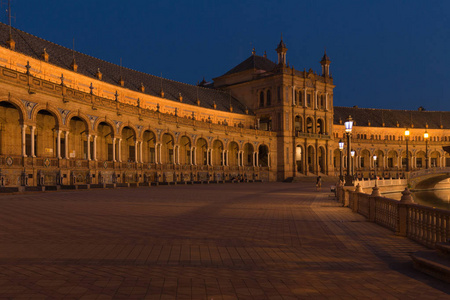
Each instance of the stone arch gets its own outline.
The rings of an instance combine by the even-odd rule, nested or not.
[[[435,150],[433,151],[431,151],[429,157],[430,161],[429,162],[429,166],[430,168],[439,167],[441,166],[441,160],[440,162],[441,154],[439,151]]]
[[[382,170],[383,169],[386,167],[385,164],[385,152],[383,150],[379,149],[378,149],[374,151],[374,155],[378,156],[377,157],[376,165],[374,161],[373,166],[378,168]]]
[[[317,157],[318,163],[317,163],[319,170],[318,168],[318,173],[327,173],[326,162],[326,151],[324,147],[325,146],[319,146],[317,152]]]
[[[55,119],[57,128],[61,128],[62,127],[64,123],[62,120],[61,115],[57,109],[51,105],[49,105],[37,104],[33,110],[31,115],[31,119],[33,123],[36,123],[36,118],[38,114],[40,111],[44,110],[50,113]]]
[[[97,156],[98,160],[105,161],[114,161],[113,150],[113,141],[115,129],[113,125],[105,121],[101,121],[96,124],[95,131],[97,138]]]
[[[426,166],[426,155],[425,151],[421,150],[420,150],[415,153],[415,166],[418,168],[425,168]]]
[[[294,124],[295,132],[303,132],[303,119],[300,115],[296,115],[294,120]]]
[[[22,132],[23,116],[20,110],[15,104],[8,101],[0,101],[0,154],[5,155],[21,155],[23,150],[22,147]],[[29,132],[29,128],[25,128],[26,132]],[[27,154],[29,154],[28,148],[26,150]]]
[[[304,149],[302,145],[297,144],[295,150],[295,158],[296,172],[300,173],[304,173]]]
[[[399,155],[397,151],[395,150],[389,150],[387,154],[387,168],[391,169],[400,167],[399,166],[398,163],[398,159]]]
[[[306,120],[306,130],[304,130],[308,133],[314,133],[314,122],[312,117],[307,117]]]
[[[142,135],[142,144],[143,142],[142,149],[142,154],[143,162],[146,163],[155,163],[156,161],[156,133],[149,129],[144,129]]]
[[[238,162],[239,148],[240,150],[238,143],[234,141],[232,141],[228,143],[228,155],[229,165],[232,166],[238,166]]]
[[[212,157],[212,164],[215,165],[223,165],[224,161],[223,160],[223,154],[224,146],[223,142],[219,139],[215,139],[212,143],[212,150],[213,148]]]
[[[54,111],[53,112],[43,108],[38,110],[37,111],[34,119],[36,126],[35,137],[35,152],[36,156],[41,157],[56,157],[57,145],[58,118]]]
[[[4,102],[5,102],[13,106],[18,110],[20,117],[20,122],[23,123],[25,119],[26,111],[26,110],[25,106],[23,102],[13,97],[10,97],[8,100],[8,97],[0,97],[0,104]]]
[[[174,137],[171,133],[167,132],[166,132],[162,134],[161,139],[161,160],[162,164],[173,164],[174,162],[174,141],[175,141]]]
[[[179,140],[180,154],[180,164],[184,165],[188,165],[192,164],[192,153],[191,155],[192,147],[192,143],[191,138],[186,135],[182,135]]]
[[[118,130],[119,136],[123,134],[123,132],[124,128],[128,128],[132,130],[134,135],[136,138],[137,140],[138,136],[138,132],[137,128],[133,125],[132,124],[128,124],[122,123]]]
[[[335,148],[333,152],[333,166],[335,171],[335,175],[338,173],[340,173],[341,163],[343,168],[343,161],[341,161],[341,155],[342,151],[338,148]]]
[[[325,123],[323,119],[322,118],[318,118],[316,124],[316,133],[321,134],[325,134]]]
[[[368,149],[362,149],[360,153],[360,166],[363,170],[364,169],[368,170],[371,166],[372,155]],[[345,159],[344,165],[347,169],[347,167],[346,163],[347,159]]]
[[[249,167],[254,165],[254,148],[252,144],[248,142],[243,145],[243,165]]]
[[[268,146],[264,144],[260,144],[258,147],[258,163],[260,167],[269,167],[269,148]]]
[[[101,118],[103,119],[98,118],[97,119],[94,124],[93,129],[94,127],[93,131],[97,133],[99,125],[102,123],[108,124],[107,125],[111,128],[113,132],[112,133],[112,137],[117,136],[116,129],[116,128],[115,124],[108,119],[106,118]]]
[[[88,159],[88,147],[87,140],[88,140],[87,136],[89,132],[89,123],[83,118],[76,115],[72,115],[69,119],[66,120],[69,133],[67,144],[68,149],[70,158],[81,159]],[[66,141],[63,143],[66,144]],[[92,146],[91,148],[92,152]]]
[[[309,145],[307,148],[307,154],[306,152],[307,158],[307,164],[308,172],[313,173],[317,172],[315,167],[317,165],[315,164],[316,160],[316,155],[315,157],[316,150],[314,146],[313,145]]]
[[[137,161],[137,156],[136,154],[137,150],[136,146],[137,136],[135,128],[127,125],[122,127],[121,128],[120,133],[119,135],[121,139],[120,151],[121,155],[121,161],[129,162],[133,162]]]
[[[199,165],[207,165],[208,157],[207,159],[208,153],[208,143],[206,139],[202,137],[198,137],[195,144],[196,146],[196,164]]]

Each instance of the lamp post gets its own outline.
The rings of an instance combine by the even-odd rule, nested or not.
[[[409,137],[410,133],[411,132],[407,129],[406,128],[404,135],[405,133],[406,147],[406,172],[409,172],[409,158],[408,141]]]
[[[354,177],[355,171],[354,162],[355,150],[351,150],[351,160],[352,162],[351,167],[351,171],[352,171],[351,173],[353,179]]]
[[[347,135],[347,173],[345,182],[345,186],[353,186],[353,180],[351,174],[351,137],[353,122],[353,120],[350,115],[349,116],[344,124],[345,124],[345,131]]]
[[[426,169],[430,168],[429,167],[428,150],[428,143],[429,133],[428,135],[427,130],[425,130],[424,134],[425,144],[426,146],[426,150],[425,154],[426,152],[425,159]]]
[[[339,141],[340,158],[340,173],[339,178],[340,182],[343,182],[343,153],[344,143],[341,138]]]
[[[373,156],[374,164],[375,182],[375,186],[377,186],[377,178],[378,180],[377,175],[377,156],[375,155]]]

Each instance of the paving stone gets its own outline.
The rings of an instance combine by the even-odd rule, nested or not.
[[[450,286],[417,271],[412,266],[410,254],[425,248],[405,238],[396,236],[387,229],[367,221],[361,216],[335,202],[326,191],[316,192],[311,185],[303,183],[244,184],[159,186],[150,188],[32,193],[0,196],[0,298],[15,299],[205,299],[405,299],[450,299]]]

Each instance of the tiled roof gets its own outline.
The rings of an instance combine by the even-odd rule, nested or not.
[[[369,120],[372,126],[381,128],[384,121],[386,127],[397,127],[397,121],[400,128],[411,128],[413,123],[414,128],[426,128],[427,123],[429,129],[439,129],[443,124],[443,128],[450,129],[450,112],[445,111],[439,112],[441,111],[399,110],[379,109],[375,109],[351,107],[338,107],[334,106],[334,124],[340,124],[340,120],[342,120],[342,125],[350,114],[355,121],[355,126],[368,126]]]
[[[102,74],[102,81],[119,86],[120,73],[124,81],[124,87],[136,91],[140,88],[142,82],[145,87],[145,94],[156,96],[160,96],[161,85],[164,92],[164,98],[178,102],[180,92],[183,98],[183,103],[191,104],[197,106],[197,93],[200,100],[200,107],[213,108],[214,101],[217,106],[217,110],[228,111],[231,103],[234,113],[244,114],[246,107],[240,103],[237,99],[230,97],[229,93],[209,88],[199,87],[166,79],[123,67],[120,71],[120,66],[79,52],[75,52],[75,59],[78,66],[77,73],[90,77],[95,78],[98,68]],[[44,47],[49,55],[49,63],[69,70],[73,60],[73,51],[69,49],[14,28],[12,28],[12,37],[16,44],[15,51],[40,60]],[[0,22],[0,46],[8,47],[6,43],[9,36],[9,30],[8,25]]]
[[[223,75],[222,76],[228,75],[241,72],[244,71],[254,69],[259,70],[263,70],[269,72],[275,69],[277,65],[275,63],[268,59],[264,57],[256,55],[251,55],[251,56],[227,72]]]

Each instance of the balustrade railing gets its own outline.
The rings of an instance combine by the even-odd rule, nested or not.
[[[342,187],[338,187],[336,194],[340,202],[345,206],[351,207],[353,211],[357,212],[372,221],[393,231],[398,235],[405,236],[415,241],[428,247],[433,248],[437,242],[442,242],[450,240],[450,211],[425,206],[413,203],[399,201],[385,197],[375,196],[350,190]]]

